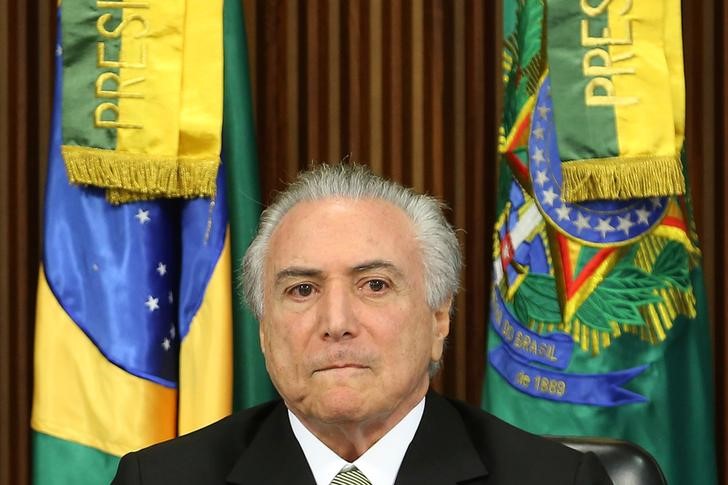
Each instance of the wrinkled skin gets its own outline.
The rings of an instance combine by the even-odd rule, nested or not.
[[[428,364],[441,358],[444,340],[449,330],[449,301],[433,310],[426,302],[423,260],[411,221],[401,209],[381,200],[326,199],[321,201],[299,203],[286,214],[272,235],[264,267],[264,309],[260,329],[261,344],[272,380],[288,406],[310,431],[346,460],[357,458],[407,414],[424,397],[429,385]]]

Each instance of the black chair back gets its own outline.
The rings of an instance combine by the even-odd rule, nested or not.
[[[582,452],[592,452],[596,454],[608,473],[614,485],[666,485],[666,480],[656,460],[645,450],[631,442],[599,437],[558,437],[552,436],[551,438],[565,445]]]

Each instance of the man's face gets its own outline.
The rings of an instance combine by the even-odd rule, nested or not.
[[[434,311],[426,303],[423,262],[412,224],[404,212],[390,203],[374,200],[327,199],[320,201],[299,203],[286,214],[273,234],[264,266],[264,310],[260,330],[261,343],[270,375],[290,409],[304,422],[334,424],[356,423],[393,426],[424,396],[429,385],[428,366],[431,360],[439,360],[449,328],[449,302]]]

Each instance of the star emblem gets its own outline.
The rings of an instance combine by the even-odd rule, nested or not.
[[[156,270],[159,274],[160,276],[164,276],[166,274],[167,270],[167,269],[166,265],[161,262],[159,262],[157,267]]]
[[[536,148],[532,156],[532,159],[538,164],[545,162],[544,151],[540,148]]]
[[[171,338],[174,339],[176,335],[176,330],[174,324],[172,324],[170,328],[169,333]]]
[[[548,189],[543,191],[542,196],[543,194],[543,203],[550,206],[553,206],[554,202],[558,197],[558,196],[553,190],[553,188],[549,187]]]
[[[547,181],[548,183],[548,176],[547,176],[545,171],[539,171],[537,172],[536,183],[537,183],[542,187]]]
[[[502,243],[501,249],[501,255],[504,260],[508,260],[512,258],[512,254],[511,247],[507,240]]]
[[[152,312],[159,309],[159,299],[155,298],[150,295],[149,295],[145,303],[145,304],[148,308],[150,312]]]
[[[544,138],[544,131],[543,127],[539,126],[535,127],[532,132],[536,139],[541,140],[545,139]]]
[[[59,57],[63,54],[63,49],[61,45],[59,44],[57,44],[55,52],[56,56],[60,56]]]
[[[170,339],[165,337],[162,342],[162,346],[166,352],[167,351],[169,350],[171,346],[171,342]]]
[[[609,232],[614,232],[615,228],[610,224],[608,219],[599,218],[599,222],[595,230],[601,233],[602,238],[606,238],[606,234]]]
[[[654,209],[657,209],[662,207],[662,202],[660,198],[658,197],[654,197],[650,199],[650,201]]]
[[[542,119],[547,119],[548,113],[552,110],[548,107],[544,105],[540,105],[537,109]]]
[[[637,223],[640,224],[649,225],[649,219],[648,219],[650,212],[643,208],[639,209],[638,208],[635,212],[638,218]]]
[[[169,291],[168,296],[168,301],[170,304],[173,303],[174,299],[173,292],[171,291]]]
[[[558,220],[561,221],[565,220],[569,220],[569,219],[571,208],[567,206],[562,204],[561,206],[555,209],[556,212],[558,216]]]
[[[589,217],[585,216],[583,213],[579,212],[577,215],[577,219],[574,223],[577,229],[577,233],[580,233],[582,229],[591,229],[591,227],[589,221]]]
[[[631,220],[630,216],[629,214],[624,217],[620,216],[617,216],[619,223],[617,229],[623,231],[627,236],[630,230],[635,224]]]
[[[151,220],[149,216],[149,211],[147,210],[143,210],[140,208],[134,217],[138,219],[139,223],[143,225]]]

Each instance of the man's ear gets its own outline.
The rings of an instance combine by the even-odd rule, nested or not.
[[[266,341],[265,326],[263,320],[261,320],[263,319],[259,320],[259,332],[260,348],[263,355],[265,357]]]
[[[438,361],[441,359],[443,351],[445,338],[448,336],[450,328],[450,312],[452,304],[452,298],[449,298],[437,308],[435,310],[433,314],[433,336],[434,336],[432,352],[432,361]]]

